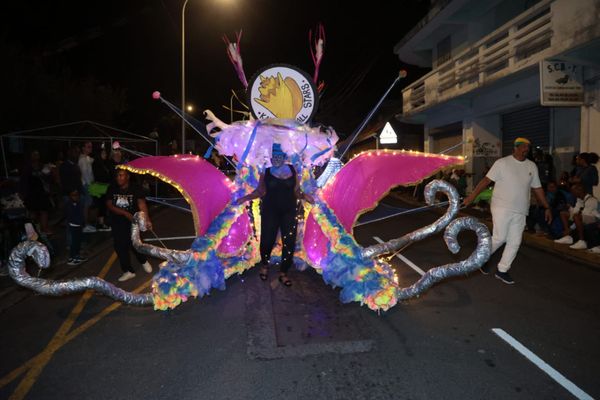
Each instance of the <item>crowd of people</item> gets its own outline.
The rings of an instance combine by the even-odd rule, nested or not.
[[[557,243],[567,245],[572,249],[579,250],[588,250],[594,253],[600,253],[600,211],[598,207],[598,200],[594,197],[593,190],[598,184],[598,171],[596,165],[598,158],[598,154],[584,152],[575,156],[573,162],[574,166],[571,171],[563,171],[557,181],[552,175],[546,185],[546,197],[551,209],[553,220],[550,224],[540,219],[540,210],[538,206],[531,206],[528,228],[547,235]]]
[[[15,245],[24,238],[34,239],[45,238],[48,244],[57,227],[64,225],[58,222],[53,228],[49,222],[51,212],[60,221],[64,221],[68,259],[67,264],[73,266],[79,265],[87,261],[80,250],[84,236],[101,232],[112,232],[115,247],[123,272],[120,281],[133,278],[135,274],[130,261],[130,250],[134,250],[131,244],[130,233],[132,216],[135,212],[141,210],[148,214],[143,191],[139,186],[129,181],[129,173],[116,167],[128,161],[117,142],[110,150],[104,143],[93,144],[90,140],[77,145],[70,146],[66,152],[66,158],[59,152],[54,162],[43,163],[39,151],[33,150],[21,169],[18,180],[16,199],[9,207],[16,208],[22,205],[26,210],[25,221],[31,221],[31,225],[36,226],[38,230],[26,229],[14,224],[3,230],[3,241]],[[146,272],[152,272],[152,267],[144,257],[136,253],[136,257]],[[2,254],[4,262],[9,254]],[[2,253],[7,253],[11,249],[7,248]],[[4,212],[10,205],[4,205]],[[10,229],[22,231],[14,233]],[[31,226],[27,223],[19,225]]]

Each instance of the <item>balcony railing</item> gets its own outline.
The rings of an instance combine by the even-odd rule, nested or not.
[[[502,77],[538,63],[542,59],[547,56],[552,44],[553,33],[552,18],[552,3],[556,0],[545,0],[540,2],[460,53],[403,90],[403,114],[409,115],[492,82]]]

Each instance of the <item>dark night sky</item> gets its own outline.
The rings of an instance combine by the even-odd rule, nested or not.
[[[406,68],[393,53],[393,45],[425,15],[429,4],[427,0],[399,1],[372,0],[367,2],[300,0],[189,0],[186,12],[186,98],[196,106],[195,117],[200,118],[199,109],[210,108],[227,122],[230,114],[220,106],[229,103],[230,91],[242,89],[225,51],[222,35],[227,34],[232,40],[237,29],[244,30],[241,46],[246,74],[249,79],[257,69],[272,63],[286,63],[296,65],[312,75],[313,67],[309,50],[308,31],[322,21],[326,31],[325,55],[321,67],[320,78],[327,86],[315,121],[335,127],[342,136],[349,134],[359,123],[393,80],[400,68]],[[2,3],[2,41],[17,45],[46,65],[68,67],[75,79],[90,75],[102,83],[127,90],[129,112],[125,128],[146,134],[156,123],[158,117],[171,112],[150,98],[152,91],[159,90],[165,98],[180,105],[180,24],[182,0],[29,1],[7,1]],[[408,67],[409,77],[389,97],[399,100],[402,86],[418,77],[424,71]],[[30,88],[23,96],[36,96],[35,88]],[[22,125],[35,124],[30,120]],[[67,122],[56,120],[47,123]]]

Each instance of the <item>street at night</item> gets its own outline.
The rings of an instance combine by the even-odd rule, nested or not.
[[[600,0],[375,0],[367,3],[332,0],[153,0],[58,1],[19,0],[0,5],[0,51],[3,55],[0,109],[0,399],[315,399],[339,400],[520,399],[600,399],[600,28]]]
[[[260,282],[256,269],[228,279],[226,290],[201,299],[192,299],[171,312],[153,311],[151,307],[122,306],[100,295],[51,298],[30,294],[1,313],[3,351],[1,396],[6,399],[20,387],[31,388],[27,398],[166,398],[265,399],[292,398],[375,399],[484,398],[488,399],[529,398],[567,399],[573,396],[493,330],[502,330],[591,397],[600,396],[597,373],[600,350],[597,344],[600,270],[524,246],[513,267],[516,284],[511,286],[478,272],[436,286],[424,295],[378,314],[355,303],[340,304],[337,291],[326,285],[315,271],[291,272],[295,282],[291,290],[280,285],[273,272],[269,282]],[[473,236],[461,236],[462,251],[452,257],[439,235],[409,247],[402,255],[422,270],[463,259],[472,249]],[[375,244],[375,236],[385,240],[432,222],[437,216],[431,212],[402,216],[355,228],[360,244]],[[73,269],[68,277],[99,274],[103,269],[107,280],[115,282],[118,272],[110,242],[97,245],[93,262]],[[192,233],[188,214],[167,209],[154,216],[155,232],[163,237]],[[402,284],[413,283],[421,276],[408,265],[395,257],[393,264]],[[147,290],[149,276],[142,272],[123,288]],[[186,248],[185,242],[166,242],[168,247]]]

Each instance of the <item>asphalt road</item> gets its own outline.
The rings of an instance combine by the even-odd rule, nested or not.
[[[356,303],[340,304],[337,290],[327,287],[315,271],[292,272],[293,288],[282,288],[273,272],[268,283],[260,281],[255,270],[228,279],[226,290],[213,292],[208,298],[192,299],[169,313],[120,305],[104,297],[80,295],[52,298],[29,294],[0,313],[0,398],[173,399],[542,399],[600,398],[600,296],[600,270],[570,261],[524,246],[510,271],[517,283],[511,286],[477,272],[469,276],[440,283],[419,298],[402,303],[380,315]],[[462,251],[454,257],[446,248],[440,235],[414,244],[401,253],[405,260],[423,270],[464,259],[474,247],[474,235],[467,233],[460,236]],[[376,244],[376,236],[386,241],[433,221],[436,216],[430,212],[403,216],[357,227],[354,234],[362,245]],[[114,283],[120,273],[118,261],[114,262],[110,240],[99,243],[94,259],[70,272],[70,278],[106,272],[106,279]],[[164,210],[153,217],[155,230],[160,237],[187,235],[193,233],[190,215],[174,210]],[[396,257],[393,261],[402,285],[411,285],[421,274]],[[138,277],[120,286],[132,290],[144,286],[150,277],[138,267]],[[167,241],[169,247],[186,248],[191,240]],[[521,354],[510,345],[518,343],[531,353]],[[535,365],[536,357],[546,364]],[[489,262],[498,262],[498,253]]]

